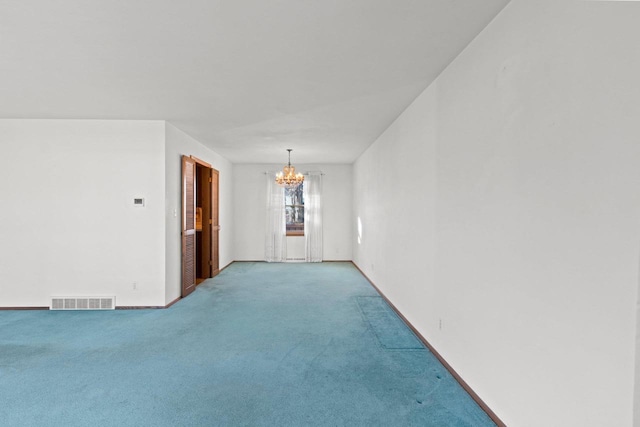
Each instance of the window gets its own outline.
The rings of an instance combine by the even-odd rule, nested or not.
[[[304,236],[304,200],[303,189],[304,183],[294,188],[285,188],[284,191],[285,202],[286,222],[286,232],[287,236]]]

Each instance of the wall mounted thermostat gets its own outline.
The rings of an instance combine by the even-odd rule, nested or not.
[[[134,198],[134,206],[140,207],[144,207],[145,205],[144,198]]]

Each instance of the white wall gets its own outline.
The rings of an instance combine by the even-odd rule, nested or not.
[[[373,282],[380,287],[402,313],[411,313],[413,322],[425,325],[436,324],[437,310],[434,291],[435,223],[435,188],[436,184],[435,163],[435,104],[430,88],[358,159],[354,166],[354,260]],[[429,330],[422,329],[426,338],[431,339]]]
[[[166,226],[166,290],[165,303],[167,304],[179,297],[181,292],[181,176],[182,155],[192,155],[212,165],[213,168],[219,171],[219,223],[221,227],[219,234],[219,267],[223,268],[233,261],[233,242],[234,216],[232,212],[233,206],[233,197],[232,164],[224,158],[206,147],[170,123],[166,123],[166,204],[165,208]]]
[[[634,391],[634,412],[633,421],[634,419],[633,427],[640,427],[640,292],[638,292],[638,302],[636,306],[636,334],[635,341],[636,339],[635,352],[635,368]],[[640,280],[639,285],[640,287]]]
[[[362,222],[361,242],[354,245],[354,260],[508,426],[631,426],[633,409],[635,326],[640,246],[640,102],[639,8],[631,2],[571,2],[514,0],[354,165],[354,216]],[[408,178],[381,179],[379,171]]]
[[[2,205],[0,213],[0,303],[2,307],[49,306],[51,296],[116,296],[116,305],[164,305],[164,124],[160,121],[32,120],[0,120],[0,175],[0,198]],[[145,207],[134,207],[132,200],[137,197],[145,197]]]
[[[160,121],[46,120],[0,120],[0,142],[2,146],[0,192],[3,208],[0,212],[0,307],[25,307],[48,306],[51,296],[72,296],[115,295],[117,306],[163,306],[180,296],[181,270],[180,216],[181,178],[181,154],[193,155],[212,164],[220,173],[220,268],[233,262],[232,167],[229,162],[170,124]],[[133,207],[135,197],[145,197],[145,207]]]
[[[235,260],[264,260],[264,249],[266,198],[266,180],[265,171],[277,171],[282,169],[283,164],[234,164],[233,174],[235,197],[234,204],[235,226]],[[314,165],[306,164],[294,164],[298,172],[319,171],[324,172],[323,181],[323,260],[351,260],[352,212],[352,166],[335,164]]]

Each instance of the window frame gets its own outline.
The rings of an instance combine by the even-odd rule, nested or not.
[[[287,191],[291,189],[285,188],[283,190],[283,196],[285,200],[285,220],[286,236],[296,236],[300,237],[305,235],[304,228],[305,221],[304,216],[305,207],[304,198],[304,182],[299,185],[300,186],[295,187],[296,191],[301,186],[302,194],[301,198],[302,203],[296,204],[287,204]],[[286,222],[286,212],[289,207],[296,209],[296,208],[300,209],[301,207],[303,214],[303,218],[302,223],[303,227],[302,230],[297,229],[295,230],[289,230],[289,223]]]

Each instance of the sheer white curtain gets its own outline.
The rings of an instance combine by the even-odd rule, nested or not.
[[[322,208],[322,173],[309,173],[305,178],[303,192],[304,190],[305,218],[304,224],[305,246],[305,258],[306,262],[322,262],[323,256]]]
[[[275,173],[266,173],[267,185],[267,216],[265,246],[265,260],[268,262],[282,262],[286,260],[287,247],[286,246],[286,229],[285,204],[283,188],[279,187],[275,182]]]

